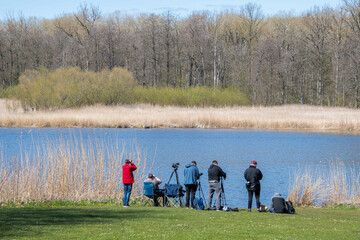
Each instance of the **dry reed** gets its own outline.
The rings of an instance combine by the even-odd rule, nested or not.
[[[99,105],[74,109],[51,111],[23,112],[15,101],[6,103],[5,100],[0,100],[0,126],[5,127],[79,127],[144,128],[223,128],[256,129],[296,130],[305,131],[328,132],[346,132],[360,134],[360,113],[359,109],[335,108],[314,106],[292,105],[272,107],[226,107],[220,108],[210,107],[206,108],[186,107],[173,107],[169,106],[165,107],[146,105],[104,106]]]
[[[26,202],[33,201],[37,202],[60,201],[69,201],[73,202],[86,201],[112,201],[121,202],[122,198],[122,165],[125,157],[132,159],[139,169],[135,173],[135,183],[133,187],[133,196],[139,195],[146,166],[146,158],[142,156],[138,145],[133,147],[132,151],[126,152],[122,144],[112,144],[111,146],[99,143],[89,142],[87,144],[79,143],[75,140],[69,141],[60,141],[60,145],[50,144],[51,143],[35,146],[36,152],[32,157],[27,152],[20,157],[6,160],[2,158],[0,174],[0,203],[11,202]]]
[[[288,200],[291,200],[295,205],[302,206],[314,206],[318,205],[323,206],[331,206],[339,204],[360,204],[360,172],[353,169],[347,171],[344,163],[338,160],[329,164],[331,165],[323,171],[313,171],[309,169],[305,169],[297,172],[293,175],[293,181],[290,185],[289,189]]]

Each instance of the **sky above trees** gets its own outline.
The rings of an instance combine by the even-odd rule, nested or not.
[[[59,1],[37,0],[0,0],[1,5],[0,12],[0,20],[6,19],[10,16],[17,16],[21,15],[25,17],[34,16],[40,18],[55,18],[64,13],[69,13],[76,12],[81,4],[85,3],[99,8],[103,15],[111,14],[116,11],[119,11],[129,15],[135,15],[141,13],[154,13],[158,14],[170,11],[175,15],[181,16],[185,17],[194,11],[206,10],[220,12],[229,9],[237,9],[249,2],[255,3],[261,6],[262,10],[266,16],[271,16],[280,13],[290,13],[299,15],[315,6],[320,6],[336,7],[343,1],[339,0],[319,0],[315,1],[311,0],[292,1],[286,0],[224,0],[220,1],[216,0],[143,0],[85,0],[65,0]]]

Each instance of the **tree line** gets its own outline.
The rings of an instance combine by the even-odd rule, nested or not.
[[[265,17],[259,5],[249,3],[236,10],[228,10],[221,13],[195,12],[186,17],[178,17],[169,12],[162,14],[143,14],[135,16],[125,16],[117,12],[104,17],[96,6],[81,5],[77,12],[62,15],[54,19],[44,19],[17,17],[10,17],[0,22],[0,87],[5,88],[16,86],[19,82],[19,78],[27,69],[44,69],[55,70],[59,68],[77,67],[85,71],[99,71],[121,67],[131,72],[137,84],[146,87],[174,87],[187,88],[202,86],[216,89],[237,88],[246,93],[250,102],[255,105],[302,104],[359,107],[360,29],[360,0],[344,0],[342,6],[336,9],[315,7],[300,16],[288,14]]]

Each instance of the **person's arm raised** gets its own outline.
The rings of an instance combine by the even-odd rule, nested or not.
[[[155,180],[159,182],[160,185],[162,183],[161,179],[157,178],[159,177],[154,176],[155,179],[157,179]]]
[[[133,162],[131,162],[131,171],[135,171],[137,168]]]

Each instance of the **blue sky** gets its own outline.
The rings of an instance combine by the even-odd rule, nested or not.
[[[276,0],[268,1],[270,0],[90,0],[86,1],[82,0],[0,0],[0,19],[5,19],[9,16],[19,16],[20,14],[26,17],[33,16],[40,18],[55,18],[64,13],[69,13],[76,12],[81,3],[91,4],[98,7],[104,16],[119,10],[125,14],[136,14],[141,12],[152,13],[163,13],[169,10],[176,15],[182,16],[186,16],[194,11],[205,10],[215,11],[219,12],[226,9],[237,9],[249,2],[253,2],[259,4],[262,8],[263,12],[268,16],[283,12],[296,14],[300,14],[316,5],[321,7],[324,6],[336,7],[340,5],[342,1],[338,0]]]

